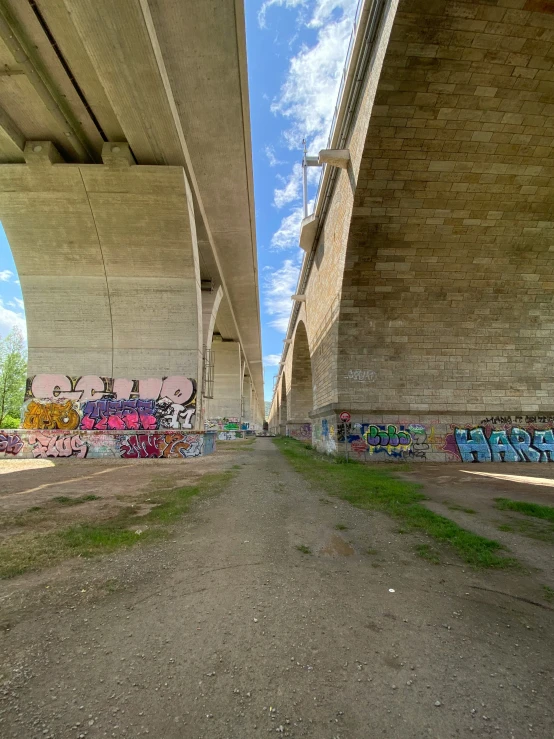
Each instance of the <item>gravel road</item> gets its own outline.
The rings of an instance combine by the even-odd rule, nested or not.
[[[269,439],[258,439],[252,452],[240,454],[241,467],[224,494],[197,502],[170,541],[3,582],[0,593],[2,700],[0,707],[0,735],[4,738],[152,737],[156,739],[247,739],[271,735],[333,739],[485,737],[553,737],[553,610],[511,596],[525,588],[514,574],[467,571],[453,556],[447,564],[435,566],[413,556],[414,537],[398,533],[398,525],[387,517],[358,510],[309,486],[287,463]]]

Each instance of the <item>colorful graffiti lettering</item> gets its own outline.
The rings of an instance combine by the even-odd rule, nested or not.
[[[172,434],[165,434],[162,438],[160,445],[161,455],[164,458],[195,457],[202,455],[202,436],[196,435],[184,435],[177,432]]]
[[[141,434],[122,437],[120,438],[121,457],[125,459],[146,458],[160,458],[159,435]]]
[[[312,436],[312,428],[311,424],[302,424],[300,425],[287,426],[287,434],[291,437],[302,441],[311,440]]]
[[[358,455],[365,454],[369,448],[366,442],[362,439],[359,438],[352,441],[351,446],[352,450]]]
[[[328,439],[329,437],[329,427],[328,420],[324,418],[321,421],[321,434],[324,439]]]
[[[0,453],[8,454],[13,455],[17,455],[22,449],[24,445],[21,438],[18,434],[0,434]]]
[[[497,430],[490,427],[453,428],[453,433],[446,435],[444,450],[454,455],[465,462],[554,462],[554,430],[550,428],[541,430],[532,428],[525,429],[515,426]]]
[[[230,441],[234,440],[238,438],[242,438],[242,434],[240,432],[232,430],[234,431],[223,431],[218,433],[218,439],[222,441]]]
[[[33,447],[32,451],[34,458],[48,458],[69,457],[74,456],[80,458],[87,457],[88,445],[78,434],[48,434],[37,431],[28,435],[28,443]]]
[[[48,402],[44,403],[34,400],[30,400],[25,408],[22,424],[22,428],[33,429],[50,429],[71,430],[79,428],[80,417],[79,413],[75,408],[71,400],[56,402]]]
[[[27,383],[22,424],[24,428],[35,429],[130,430],[182,429],[192,429],[196,408],[196,385],[194,380],[181,376],[135,380],[95,376],[73,377],[62,375],[37,375],[27,379]]]
[[[141,429],[150,430],[157,428],[157,421],[155,415],[155,402],[152,400],[131,399],[127,400],[97,400],[87,401],[83,407],[83,416],[80,427],[87,430],[105,430],[109,429],[116,430],[137,430]]]
[[[370,454],[384,452],[390,456],[402,456],[402,453],[409,450],[412,445],[412,439],[410,433],[399,429],[394,425],[390,424],[386,426],[374,425],[370,425],[362,436],[368,446],[368,450]]]
[[[215,450],[215,433],[154,432],[142,434],[109,430],[105,431],[43,430],[26,431],[13,434],[5,430],[0,432],[0,457],[37,458],[62,458],[67,457],[88,458],[122,458],[127,459],[150,458],[189,458],[211,453]]]
[[[204,424],[205,426],[205,430],[226,431],[231,431],[240,430],[239,418],[234,417],[221,417],[217,418],[207,419]],[[249,427],[247,423],[245,427]]]
[[[426,428],[419,424],[411,424],[407,427],[412,440],[412,444],[410,452],[412,456],[422,459],[426,459],[427,452],[430,448],[430,444],[428,442],[428,437]]]

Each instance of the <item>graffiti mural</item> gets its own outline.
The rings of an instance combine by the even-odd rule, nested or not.
[[[532,427],[524,428],[508,425],[502,429],[495,429],[490,425],[483,426],[460,428],[454,426],[451,433],[446,436],[444,450],[465,462],[554,462],[554,428],[536,429]]]
[[[219,417],[205,420],[205,430],[212,431],[236,431],[240,430],[239,418],[235,417]]]
[[[165,459],[178,459],[202,456],[215,451],[215,433],[188,433],[177,431],[155,431],[144,433],[134,433],[113,431],[45,430],[14,432],[0,431],[0,457],[21,458],[47,458],[51,459],[64,458],[111,458],[134,459],[156,458]]]
[[[0,454],[17,455],[22,450],[24,445],[19,434],[6,434],[0,433]]]
[[[80,415],[74,403],[70,400],[54,402],[42,402],[34,400],[30,400],[26,405],[22,425],[23,428],[34,429],[76,429],[79,427]]]
[[[311,441],[312,437],[312,428],[311,424],[307,423],[293,426],[288,426],[287,431],[289,436],[302,441]]]
[[[135,380],[94,376],[73,377],[62,375],[38,375],[28,378],[22,416],[22,427],[28,429],[130,430],[193,429],[196,410],[196,384],[194,380],[181,376]]]
[[[83,458],[87,456],[88,450],[88,444],[77,434],[63,434],[51,433],[47,434],[39,431],[37,431],[28,435],[28,442],[32,449],[33,457],[38,458],[76,457]]]
[[[165,458],[194,457],[202,455],[202,448],[205,437],[201,435],[186,435],[179,433],[172,433],[163,435],[160,445],[161,456]],[[206,436],[210,437],[213,435],[209,434]]]

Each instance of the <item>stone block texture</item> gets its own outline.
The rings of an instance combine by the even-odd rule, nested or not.
[[[350,132],[351,167],[338,173],[332,199],[315,252],[306,294],[298,319],[306,324],[312,365],[314,442],[331,452],[340,446],[338,412],[350,409],[354,422],[381,425],[413,425],[419,443],[431,417],[436,438],[448,436],[450,426],[476,429],[484,418],[512,418],[517,432],[506,440],[514,449],[530,430],[525,418],[549,418],[553,385],[550,369],[554,352],[554,4],[531,0],[405,0],[390,7]],[[294,387],[294,344],[286,351],[284,371],[287,387]],[[431,443],[436,459],[456,458]]]

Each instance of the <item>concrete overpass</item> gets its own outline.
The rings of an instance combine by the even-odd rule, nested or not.
[[[0,215],[19,271],[27,315],[30,376],[42,376],[28,388],[28,397],[40,401],[78,393],[76,378],[82,378],[80,402],[89,396],[118,398],[148,397],[146,384],[140,391],[137,381],[176,376],[192,380],[193,392],[181,388],[169,399],[186,407],[173,427],[195,429],[261,425],[264,415],[250,131],[243,4],[240,0],[200,3],[189,0],[4,0],[0,1]],[[128,391],[113,392],[114,379],[132,382]]]
[[[539,0],[367,0],[361,10],[328,148],[347,151],[347,169],[326,164],[313,215],[303,222],[300,243],[306,250],[270,415],[271,429],[311,440],[321,450],[372,460],[401,458],[476,461],[554,461],[552,357],[554,353],[554,4]]]

